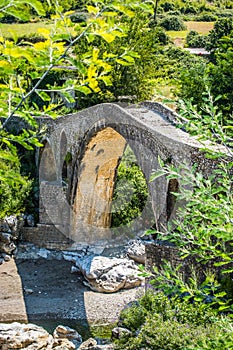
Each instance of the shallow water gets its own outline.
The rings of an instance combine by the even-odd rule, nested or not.
[[[114,325],[110,324],[106,324],[102,325],[96,324],[90,325],[85,321],[76,320],[58,319],[43,319],[37,320],[33,319],[29,319],[29,322],[37,325],[42,327],[46,330],[51,334],[52,334],[55,329],[58,325],[62,325],[67,326],[74,329],[81,335],[83,340],[86,340],[91,337],[97,338],[105,340],[106,339],[110,339],[111,337],[111,331],[114,327]]]

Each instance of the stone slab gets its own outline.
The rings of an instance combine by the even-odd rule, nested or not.
[[[0,265],[0,322],[11,322],[15,321],[22,322],[27,322],[27,316],[25,304],[24,300],[22,284],[21,279],[18,273],[17,267],[13,258],[8,262]]]

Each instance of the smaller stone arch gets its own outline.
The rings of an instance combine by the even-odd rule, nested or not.
[[[70,164],[72,161],[72,157],[71,153],[67,151],[68,143],[66,134],[64,130],[63,129],[60,135],[60,178],[63,186],[67,186],[68,185],[69,169]]]
[[[66,134],[64,130],[63,129],[60,135],[60,167],[62,171],[62,168],[64,161],[67,151],[67,138]]]
[[[173,193],[178,193],[179,191],[179,184],[178,180],[174,178],[175,179],[170,179],[168,183],[167,194],[166,204],[166,208],[167,222],[171,219],[174,214],[175,207],[177,202],[177,198],[175,194]]]
[[[53,182],[57,181],[57,176],[56,165],[54,156],[52,148],[48,139],[41,141],[44,146],[40,149],[39,162],[39,178],[40,182],[43,181]]]

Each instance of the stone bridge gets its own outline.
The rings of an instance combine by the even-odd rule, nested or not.
[[[183,131],[173,126],[178,116],[171,110],[158,103],[147,102],[139,105],[128,106],[124,108],[117,104],[101,104],[55,120],[40,118],[39,123],[47,128],[44,147],[37,151],[37,164],[39,177],[40,197],[39,223],[35,229],[24,228],[25,239],[49,248],[78,249],[88,245],[103,246],[113,246],[135,236],[137,232],[147,229],[153,226],[163,230],[174,213],[176,204],[171,191],[178,191],[179,183],[175,180],[167,181],[164,176],[150,182],[152,172],[159,169],[158,156],[165,162],[177,166],[184,163],[190,166],[197,164],[198,168],[206,172],[211,172],[212,162],[204,158],[200,149],[201,145],[193,138]],[[117,168],[127,144],[131,147],[148,184],[149,196],[144,209],[140,216],[133,221],[130,227],[111,228],[112,199]]]

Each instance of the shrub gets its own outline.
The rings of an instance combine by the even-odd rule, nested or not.
[[[182,19],[177,16],[168,16],[161,20],[160,25],[162,27],[167,30],[171,30],[178,31],[185,30],[186,28],[186,27]]]
[[[164,2],[161,6],[165,12],[173,11],[175,8],[174,4],[171,2],[166,2],[168,1]]]
[[[34,43],[44,42],[45,40],[45,38],[36,33],[30,33],[32,34],[22,35],[17,38],[17,45],[21,45],[26,46],[28,45],[28,43],[36,44]]]
[[[195,47],[199,48],[201,47],[205,47],[208,39],[208,37],[204,35],[200,35],[195,31],[190,31],[187,36],[186,39],[186,43],[188,47]]]
[[[147,291],[144,296],[140,298],[138,305],[136,304],[122,311],[121,316],[121,325],[133,331],[135,330],[135,324],[138,329],[150,314],[157,315],[162,318],[163,321],[173,320],[183,324],[189,323],[196,326],[209,324],[215,315],[215,311],[214,311],[206,304],[197,303],[193,304],[188,301],[177,296],[174,296],[169,298],[162,292],[156,292],[152,291]]]
[[[16,150],[12,150],[12,154],[7,150],[1,148],[0,163],[0,218],[4,218],[5,216],[13,214],[17,214],[23,211],[24,207],[25,201],[29,193],[31,186],[31,181],[27,179],[27,177],[22,176],[20,172],[20,168],[19,159],[17,155]],[[7,181],[4,180],[4,174],[7,173]]]
[[[173,321],[169,320],[164,322],[162,318],[158,316],[151,315],[147,319],[146,323],[142,327],[139,332],[135,337],[131,338],[125,343],[121,344],[120,349],[131,350],[140,350],[144,349],[151,350],[155,349],[172,350],[174,349],[179,350],[187,349],[187,346],[199,342],[204,342],[206,338],[213,337],[216,331],[216,327],[210,326],[203,328],[202,326],[194,327],[193,325],[185,324],[181,324],[173,319]]]
[[[87,18],[87,15],[84,13],[75,13],[70,16],[70,17],[73,23],[79,23],[86,22]]]
[[[198,340],[197,344],[193,345],[187,347],[186,350],[232,350],[233,348],[233,332],[231,331],[226,332],[224,329],[222,332],[218,332],[216,336],[209,339],[208,338],[200,339]]]
[[[129,328],[133,333],[131,337],[120,339],[116,344],[116,349],[135,350],[148,349],[146,350],[159,349],[167,350],[178,349],[182,350],[187,349],[198,349],[199,344],[203,344],[203,349],[212,349],[209,347],[205,348],[204,344],[220,344],[222,331],[226,333],[226,339],[223,340],[223,344],[230,344],[233,334],[230,324],[230,320],[226,318],[219,318],[215,317],[215,313],[206,305],[202,303],[191,304],[186,300],[181,301],[178,297],[173,297],[169,299],[162,293],[151,291],[139,299],[138,304],[134,304],[122,311],[120,325]]]
[[[186,67],[184,65],[180,72],[180,90],[176,93],[183,99],[192,99],[193,104],[201,104],[203,100],[203,92],[204,92],[209,79],[207,72],[207,62],[203,61],[198,61],[200,62],[195,62],[191,65]]]
[[[197,14],[198,10],[197,8],[191,5],[188,6],[183,9],[183,13],[186,14]]]
[[[230,34],[233,29],[233,23],[232,18],[221,18],[214,24],[214,28],[211,31],[209,35],[209,43],[207,48],[211,50],[213,50],[217,48],[219,44],[221,39],[225,36],[231,35]]]
[[[213,13],[205,12],[207,13],[203,13],[195,17],[196,22],[197,21],[201,21],[208,22],[216,21],[218,17]]]
[[[217,15],[219,19],[222,18],[227,18],[232,19],[232,12],[228,11],[219,11],[217,14]]]

